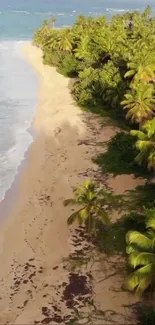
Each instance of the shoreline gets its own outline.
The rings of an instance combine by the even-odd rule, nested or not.
[[[17,200],[19,185],[24,171],[27,166],[28,162],[28,159],[29,151],[32,145],[35,140],[36,136],[37,136],[34,129],[33,130],[33,125],[34,115],[31,124],[31,125],[27,130],[27,131],[32,137],[32,142],[28,147],[24,154],[24,156],[18,167],[15,175],[13,181],[10,186],[6,191],[4,195],[4,196],[0,202],[1,214],[0,219],[0,223],[2,222],[5,217],[7,217],[8,214],[11,214],[12,209],[14,204]]]
[[[42,62],[42,54],[39,48],[26,44],[23,49],[26,58],[37,72],[39,79],[38,101],[33,125],[36,136],[27,153],[27,167],[21,170],[21,175],[18,185],[18,195],[10,215],[2,221],[0,229],[0,260],[1,264],[0,273],[1,294],[0,307],[0,324],[23,324],[46,323],[48,318],[50,324],[57,324],[56,319],[61,316],[62,322],[58,322],[64,325],[64,320],[73,311],[67,308],[66,301],[62,301],[64,296],[64,287],[69,281],[70,273],[66,267],[66,261],[71,254],[75,252],[77,245],[73,243],[74,228],[69,229],[66,220],[72,210],[70,207],[63,208],[63,200],[72,197],[72,187],[83,182],[85,178],[93,178],[98,169],[91,160],[102,148],[92,145],[85,145],[82,141],[89,141],[94,144],[97,140],[105,141],[115,134],[116,130],[112,127],[106,127],[102,130],[99,124],[99,118],[90,114],[81,112],[72,98],[68,85],[69,79],[57,73],[55,68],[44,66]],[[132,323],[133,319],[130,308],[135,299],[132,295],[121,290],[122,280],[118,274],[109,278],[107,274],[114,268],[104,259],[104,269],[95,270],[99,268],[99,262],[95,263],[93,267],[95,278],[99,280],[93,284],[94,298],[99,308],[104,311],[113,309],[108,325],[112,323],[113,319],[117,318],[118,323],[126,321],[126,324]],[[124,191],[128,185],[126,179],[122,183],[117,177],[111,184],[115,190],[119,184],[118,191]],[[134,187],[143,181],[127,176],[130,181],[130,187]],[[105,276],[107,278],[103,283],[100,280]],[[110,261],[119,264],[120,260]],[[82,270],[83,274],[87,275],[86,270]],[[78,246],[81,247],[80,239]],[[129,318],[128,323],[125,318]]]
[[[33,137],[33,141],[25,152],[24,157],[17,169],[14,179],[10,186],[6,191],[4,196],[0,202],[1,213],[0,222],[0,223],[10,214],[11,214],[14,203],[16,203],[18,194],[19,186],[24,170],[26,167],[28,163],[28,154],[32,144],[35,141]]]
[[[33,122],[35,115],[36,108],[37,102],[37,96],[35,102],[31,116],[28,121],[30,125],[27,125],[27,128],[24,128],[24,135],[27,135],[27,137],[31,137],[28,144],[24,147],[24,153],[19,157],[19,161],[16,167],[16,169],[14,169],[14,173],[9,185],[6,188],[4,194],[1,196],[0,201],[1,210],[0,223],[7,215],[7,214],[11,213],[11,211],[13,204],[16,199],[17,194],[18,190],[18,185],[20,181],[22,174],[23,171],[27,164],[27,157],[29,149],[34,141],[36,134],[34,129],[33,128]],[[28,67],[30,66],[23,54],[21,48],[23,44],[27,46],[29,44],[31,44],[31,40],[21,41],[20,39],[19,41],[13,40],[5,40],[3,41],[7,43],[8,41],[22,43],[16,47],[16,51],[19,52],[19,60],[21,60],[22,59],[27,66]],[[37,80],[37,75],[36,78]]]

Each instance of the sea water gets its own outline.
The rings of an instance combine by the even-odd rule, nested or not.
[[[32,39],[33,31],[40,26],[43,20],[53,16],[56,18],[56,27],[72,25],[79,14],[97,16],[104,14],[110,19],[112,15],[137,9],[142,10],[149,4],[152,8],[154,14],[155,12],[155,0],[101,0],[0,0],[0,201],[2,200],[7,190],[11,185],[17,172],[19,166],[24,158],[25,152],[33,141],[31,133],[29,131],[35,113],[38,81],[35,72],[26,61],[22,53],[21,48],[23,42]]]

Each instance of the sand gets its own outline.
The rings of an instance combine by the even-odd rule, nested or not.
[[[78,289],[85,293],[85,298],[92,296],[96,305],[103,313],[93,320],[93,324],[111,324],[115,320],[116,324],[132,324],[134,317],[130,307],[135,301],[132,295],[122,290],[123,277],[121,273],[124,268],[123,263],[119,256],[114,259],[103,256],[100,264],[98,260],[98,254],[94,263],[81,268],[81,279],[75,270],[72,276],[67,260],[70,254],[81,248],[80,241],[81,231],[75,232],[74,227],[69,229],[66,222],[68,216],[72,212],[72,208],[63,206],[63,200],[72,197],[72,187],[83,182],[84,179],[98,175],[97,166],[93,164],[91,158],[103,149],[96,145],[97,142],[108,140],[117,131],[112,127],[106,127],[102,130],[99,122],[99,118],[88,113],[83,114],[74,102],[68,87],[69,79],[64,77],[57,73],[56,69],[43,65],[41,50],[29,44],[23,48],[24,55],[37,72],[39,79],[38,103],[33,127],[36,133],[35,139],[28,153],[27,163],[18,186],[18,197],[12,210],[2,223],[0,230],[0,324],[32,324],[37,323],[66,324],[72,314],[74,319],[75,313],[73,306],[73,299],[68,297],[68,292],[74,283]],[[128,187],[128,181],[130,181],[130,188],[135,186],[144,181],[139,179],[135,181],[131,175],[124,182],[117,178],[111,185],[117,190],[116,181],[119,186],[119,192],[124,192]],[[86,307],[86,301],[81,299],[81,305],[80,310],[86,314],[80,324],[84,324],[93,309]],[[90,253],[94,248],[82,239],[82,247]],[[90,274],[91,270],[95,280],[90,280]],[[91,282],[92,287],[88,288]]]

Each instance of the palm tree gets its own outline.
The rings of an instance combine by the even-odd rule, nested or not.
[[[126,94],[125,95],[125,99],[120,103],[124,106],[123,108],[128,111],[126,115],[126,118],[131,120],[132,123],[138,123],[141,125],[146,121],[154,116],[155,106],[154,89],[152,84],[145,84],[147,83],[141,81],[137,84],[133,84],[131,91]]]
[[[52,24],[53,29],[55,27],[56,19],[55,17],[51,17],[53,18],[49,18],[51,19],[49,20]]]
[[[152,11],[150,6],[149,5],[147,6],[146,7],[143,13],[142,12],[142,16],[145,20],[148,19],[146,20],[150,19],[150,18]]]
[[[65,200],[64,203],[65,206],[72,205],[81,205],[82,207],[71,215],[68,219],[68,225],[70,225],[77,220],[80,225],[85,223],[87,231],[89,235],[96,235],[97,222],[101,222],[104,224],[109,224],[108,208],[109,204],[113,201],[113,197],[110,191],[104,186],[94,181],[86,180],[82,186],[77,186],[74,190],[74,198],[72,199]]]
[[[102,57],[102,61],[106,61],[106,64],[110,58],[111,58],[113,53],[114,53],[116,41],[116,35],[115,35],[113,30],[113,32],[109,29],[111,28],[106,27],[102,32],[100,30],[98,34],[96,32],[95,38],[94,36],[95,41],[99,46],[101,53]]]
[[[127,66],[129,69],[125,75],[126,79],[128,77],[134,77],[134,81],[143,80],[147,82],[154,81],[155,79],[155,61],[154,57],[151,52],[151,54],[143,55],[142,53],[141,58],[140,60],[139,56],[134,63],[134,61],[128,63]],[[144,43],[143,47],[145,45]]]
[[[65,30],[63,30],[62,33],[59,38],[58,44],[58,48],[63,51],[67,52],[71,52],[72,50],[73,44],[73,40],[71,34],[68,32],[71,30],[67,29]]]
[[[129,264],[135,271],[128,276],[127,283],[128,289],[132,291],[135,290],[137,294],[141,295],[149,288],[151,289],[151,293],[155,291],[155,209],[153,209],[149,212],[146,211],[146,216],[148,213],[148,219],[146,225],[147,230],[144,234],[137,231],[132,231],[128,232],[126,236],[127,246],[127,252],[129,255]]]
[[[46,42],[46,46],[53,50],[59,49],[58,48],[58,42],[59,42],[57,38],[51,37],[49,40],[49,42]]]
[[[82,27],[82,28],[87,26],[87,18],[83,15],[79,15],[77,19],[75,24],[81,27]]]
[[[42,48],[43,48],[45,44],[46,45],[47,42],[48,44],[49,39],[53,38],[52,37],[51,33],[51,29],[47,20],[44,20],[42,27],[35,31],[34,36],[34,41],[33,41],[35,45],[40,46]]]
[[[142,126],[142,130],[141,131],[133,130],[131,131],[131,135],[139,137],[136,143],[136,148],[140,151],[138,155],[137,155],[135,159],[138,164],[147,164],[149,170],[150,169],[154,169],[155,171],[155,118],[151,119],[153,120],[148,121]]]
[[[75,50],[74,53],[75,51],[75,57],[79,59],[84,59],[91,54],[89,53],[88,49],[89,41],[89,36],[86,34],[85,36],[81,36],[81,38],[78,46]]]

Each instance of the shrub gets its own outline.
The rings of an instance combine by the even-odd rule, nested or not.
[[[43,63],[46,65],[54,66],[59,67],[59,66],[64,58],[64,53],[60,51],[54,51],[49,49],[48,51],[46,50],[44,50],[43,59]]]
[[[120,68],[116,67],[112,61],[107,61],[109,62],[105,64],[100,72],[100,78],[101,86],[103,90],[102,95],[103,104],[109,109],[110,108],[115,108],[115,110],[118,106],[120,109],[120,103],[125,91],[126,91],[126,85],[125,81],[122,81],[119,69]]]
[[[79,82],[75,84],[73,88],[73,92],[74,96],[77,101],[79,105],[83,106],[87,106],[91,105],[94,106],[98,103],[102,90],[100,84],[100,80],[99,70],[97,69],[90,68],[86,68],[81,72],[79,74]]]
[[[124,94],[126,90],[126,82],[122,82],[120,74],[119,69],[115,67],[113,63],[109,61],[109,62],[99,69],[95,69],[92,67],[85,67],[83,71],[79,72],[79,81],[74,87],[73,91],[75,98],[80,105],[85,106],[95,106],[100,104],[104,105],[104,109],[118,108],[123,111],[121,106],[120,108],[120,103]],[[83,66],[84,62],[77,62],[77,71]]]
[[[126,235],[128,231],[132,230],[143,231],[146,229],[145,226],[145,219],[144,215],[139,214],[135,212],[131,212],[131,213],[125,216],[103,229],[103,225],[100,225],[98,233],[97,243],[100,249],[104,251],[107,254],[112,254],[116,252],[121,252],[125,254],[126,254]]]
[[[151,306],[142,304],[138,308],[138,316],[139,324],[142,325],[154,325],[155,323],[155,308]]]
[[[76,58],[72,55],[68,54],[67,56],[67,53],[65,57],[62,61],[59,66],[59,69],[62,74],[69,77],[73,77],[77,76],[77,62]]]

